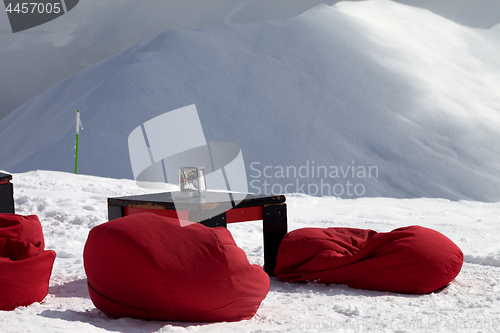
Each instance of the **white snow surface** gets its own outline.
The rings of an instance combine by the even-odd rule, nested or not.
[[[49,294],[44,301],[7,312],[0,312],[0,331],[5,333],[18,332],[125,332],[129,333],[150,332],[472,332],[498,332],[500,321],[500,203],[487,203],[468,201],[455,202],[442,199],[402,199],[380,198],[341,199],[333,197],[315,197],[293,194],[287,196],[288,220],[289,231],[305,227],[331,227],[338,226],[370,229],[382,232],[389,231],[402,226],[419,225],[435,229],[448,237],[458,245],[465,254],[465,262],[459,275],[449,286],[440,292],[423,295],[410,295],[354,289],[343,285],[289,284],[272,277],[269,293],[252,319],[229,323],[205,323],[148,321],[125,318],[117,320],[108,317],[93,306],[88,294],[82,256],[85,242],[91,228],[107,221],[107,198],[146,193],[132,181],[104,178],[51,171],[34,171],[25,173],[13,174],[16,213],[25,215],[36,214],[40,218],[44,231],[47,249],[55,250],[57,254],[50,282]],[[262,230],[261,221],[229,224],[230,230],[236,242],[246,253],[251,264],[263,265]]]
[[[0,11],[0,58],[3,66],[0,67],[0,99],[2,103],[0,110],[0,119],[29,100],[64,79],[111,56],[115,55],[138,43],[151,38],[168,29],[195,29],[214,24],[229,23],[243,23],[281,19],[297,15],[321,3],[332,5],[339,0],[172,0],[165,1],[143,0],[139,4],[134,0],[86,0],[79,2],[77,7],[62,17],[29,30],[12,34],[5,11]],[[500,22],[500,2],[496,0],[397,0],[401,2],[428,9],[458,23],[481,28],[488,28]]]
[[[126,138],[133,129],[156,116],[187,105],[196,104],[207,141],[234,142],[242,148],[252,192],[296,192],[315,195],[327,194],[347,198],[360,196],[405,198],[430,197],[496,202],[500,199],[500,66],[500,35],[497,27],[487,30],[465,27],[426,10],[384,0],[343,2],[332,6],[320,5],[299,16],[283,20],[245,24],[224,24],[193,31],[167,31],[122,53],[83,71],[28,102],[0,122],[0,142],[5,142],[0,167],[11,172],[24,172],[36,169],[66,171],[74,170],[75,110],[80,110],[84,130],[80,132],[80,173],[115,178],[132,178]],[[280,175],[279,168],[309,166],[314,165],[350,170],[335,177]],[[372,177],[357,173],[359,168],[377,168]],[[352,186],[359,184],[357,195],[348,192],[348,180]],[[322,181],[329,184],[323,193]],[[265,181],[276,187],[264,187]],[[340,184],[333,193],[334,184]]]
[[[168,29],[195,29],[213,24],[251,22],[295,16],[323,2],[333,4],[339,0],[204,0],[170,0],[166,1],[150,0],[143,0],[139,3],[135,0],[81,0],[74,9],[57,19],[25,31],[12,34],[5,11],[0,11],[0,58],[3,64],[0,68],[0,99],[2,103],[0,114],[0,120],[15,109],[52,86],[84,69],[121,52]]]

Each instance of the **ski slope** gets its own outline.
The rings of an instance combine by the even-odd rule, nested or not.
[[[196,29],[210,25],[225,23],[247,23],[268,20],[275,20],[295,16],[321,3],[332,5],[339,0],[211,0],[199,1],[195,0],[143,1],[139,5],[134,0],[110,0],[104,1],[86,0],[79,2],[76,12],[68,14],[48,23],[21,33],[12,34],[5,11],[0,11],[0,58],[5,65],[0,68],[0,99],[2,103],[0,110],[0,119],[37,95],[42,93],[52,86],[82,70],[121,52],[168,29]],[[428,9],[457,23],[473,27],[488,28],[500,23],[500,2],[492,0],[397,0],[403,3]]]
[[[68,14],[25,35],[0,35],[0,98],[3,104],[0,117],[0,138],[2,145],[1,169],[13,174],[16,213],[38,215],[42,223],[47,247],[57,252],[48,295],[43,302],[0,314],[0,332],[30,332],[332,332],[497,332],[500,324],[500,146],[500,30],[497,0],[424,1],[400,0],[423,9],[383,0],[348,2],[311,8],[319,2],[308,0],[198,1],[176,0],[137,9],[135,0],[91,1],[83,1]],[[290,284],[272,278],[270,291],[253,319],[231,323],[167,322],[109,318],[94,307],[88,294],[82,256],[88,231],[107,220],[106,198],[152,192],[138,187],[133,180],[127,148],[127,137],[135,127],[160,114],[193,103],[197,105],[206,140],[235,142],[242,148],[251,192],[288,188],[287,199],[289,232],[298,228],[339,226],[372,229],[383,233],[402,226],[419,225],[437,230],[455,242],[465,254],[463,270],[445,290],[427,295],[408,295],[352,289],[342,285]],[[262,226],[258,221],[228,225],[233,237],[253,264],[263,265]],[[74,174],[75,111],[80,110],[84,128],[80,133],[80,176]],[[325,183],[346,189],[341,195],[313,192]],[[287,168],[305,171],[296,175],[279,173]],[[317,175],[323,166],[335,175]],[[363,195],[352,194],[357,184]],[[6,22],[0,18],[0,29],[6,30]],[[197,29],[182,31],[168,28]]]
[[[120,54],[78,73],[25,104],[0,122],[0,141],[7,142],[0,167],[11,172],[42,170],[70,171],[74,169],[75,110],[80,110],[84,129],[80,134],[80,173],[117,178],[132,178],[127,143],[128,136],[133,129],[151,118],[186,105],[196,104],[207,141],[234,142],[240,146],[246,163],[250,192],[295,192],[314,195],[332,195],[346,198],[383,196],[396,198],[429,197],[491,201],[500,201],[500,146],[494,143],[500,142],[500,37],[497,26],[487,31],[465,27],[426,10],[384,0],[344,2],[331,6],[321,5],[293,18],[248,24],[224,24],[193,31],[167,31]],[[302,168],[303,174],[279,172]],[[371,174],[361,170],[374,170]]]

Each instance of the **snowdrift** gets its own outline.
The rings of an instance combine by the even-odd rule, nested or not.
[[[133,181],[104,178],[51,171],[37,171],[13,175],[16,198],[16,212],[25,215],[36,213],[42,223],[46,248],[57,253],[50,281],[49,293],[43,302],[9,311],[0,311],[0,331],[5,333],[38,332],[50,333],[71,332],[126,332],[131,333],[152,332],[270,332],[350,332],[371,331],[392,333],[396,331],[469,332],[473,328],[482,332],[499,332],[500,304],[498,278],[500,274],[500,244],[499,203],[489,203],[435,199],[362,198],[353,200],[343,200],[332,197],[319,198],[302,195],[287,195],[288,229],[341,227],[370,229],[382,233],[407,225],[418,225],[436,230],[449,238],[464,252],[464,264],[459,276],[442,292],[425,295],[408,295],[348,288],[344,285],[332,285],[286,283],[272,277],[269,291],[253,319],[227,323],[172,322],[124,318],[112,319],[97,309],[90,298],[82,259],[85,244],[91,229],[107,221],[107,197],[142,194],[151,190],[138,188]],[[258,222],[228,224],[228,228],[238,246],[244,250],[251,264],[263,265],[262,225]]]
[[[105,1],[87,0],[79,3],[77,11],[24,33],[11,34],[6,13],[0,11],[0,28],[4,33],[0,39],[0,58],[6,66],[0,67],[0,99],[2,103],[0,114],[0,120],[18,107],[62,80],[111,56],[115,55],[140,42],[152,38],[166,29],[195,29],[209,25],[225,23],[247,23],[268,20],[274,20],[295,16],[321,3],[332,5],[339,0],[221,0],[201,1],[195,0],[181,0],[159,1],[138,6],[135,0],[111,0]],[[397,0],[401,2],[429,9],[458,23],[481,28],[488,28],[500,22],[500,2],[493,0]]]
[[[0,67],[0,99],[2,103],[0,114],[0,120],[32,98],[44,92],[52,86],[84,69],[121,52],[168,29],[195,29],[209,25],[225,23],[244,23],[295,16],[321,3],[333,4],[339,0],[300,0],[292,2],[288,0],[204,0],[176,0],[148,2],[140,5],[134,0],[87,0],[79,2],[77,10],[55,20],[21,33],[12,34],[6,12],[0,10],[0,30],[3,32],[0,39],[0,58],[5,66]]]
[[[193,31],[168,31],[82,72],[59,84],[21,107],[0,122],[0,141],[7,142],[0,167],[13,172],[41,169],[71,171],[74,167],[74,118],[76,109],[80,110],[84,129],[80,135],[80,173],[117,178],[132,178],[126,139],[134,128],[157,115],[190,104],[196,104],[207,140],[234,142],[241,147],[246,164],[250,190],[254,192],[296,192],[314,195],[356,196],[433,197],[495,201],[500,199],[500,147],[493,143],[500,142],[500,83],[500,39],[496,28],[489,31],[468,28],[449,21],[428,11],[391,2],[344,2],[331,7],[321,5],[297,17],[278,21],[239,25],[226,24]]]

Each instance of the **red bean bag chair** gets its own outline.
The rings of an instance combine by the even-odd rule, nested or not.
[[[356,288],[404,293],[419,294],[433,292],[451,282],[460,272],[463,262],[463,253],[452,241],[442,234],[434,230],[418,226],[411,226],[396,229],[387,233],[378,233],[372,230],[348,228],[306,228],[293,231],[285,235],[280,245],[276,261],[275,274],[280,280],[294,282],[309,282],[343,284]]]
[[[84,263],[90,296],[95,306],[103,312],[114,318],[129,317],[160,320],[213,322],[218,321],[234,321],[251,318],[256,312],[269,290],[270,282],[269,277],[260,266],[249,264],[244,251],[237,247],[229,231],[225,227],[210,228],[197,223],[181,227],[178,221],[150,213],[140,213],[113,220],[95,227],[90,231],[84,250]]]
[[[49,282],[56,253],[51,250],[44,250],[44,238],[42,228],[38,217],[34,215],[25,216],[3,213],[0,216],[0,310],[12,310],[19,306],[26,306],[43,300],[48,293]]]

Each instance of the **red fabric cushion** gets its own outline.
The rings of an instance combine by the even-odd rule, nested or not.
[[[38,247],[43,249],[45,245],[42,227],[38,217],[35,215],[24,216],[16,214],[2,213],[0,216],[0,238],[10,238],[15,239],[33,244],[33,246]]]
[[[250,265],[244,252],[237,247],[229,231],[224,227],[209,228],[197,223],[181,227],[177,221],[150,213],[140,213],[120,218],[95,227],[90,231],[84,250],[84,262],[91,299],[97,308],[114,318],[129,317],[165,320],[190,321],[233,321],[252,318],[269,290],[270,279],[260,266]]]
[[[442,234],[434,230],[418,226],[411,226],[396,229],[388,233],[378,233],[372,230],[348,228],[303,228],[288,233],[281,242],[276,261],[275,276],[284,281],[346,284],[351,287],[375,290],[418,294],[432,292],[446,285],[454,279],[460,271],[463,263],[463,253],[452,241]]]
[[[54,251],[48,250],[44,251],[44,239],[41,224],[36,215],[26,216],[2,213],[0,216],[0,310],[11,310],[19,306],[26,306],[34,302],[40,302],[45,298],[48,292],[49,282],[53,265],[56,255]]]

